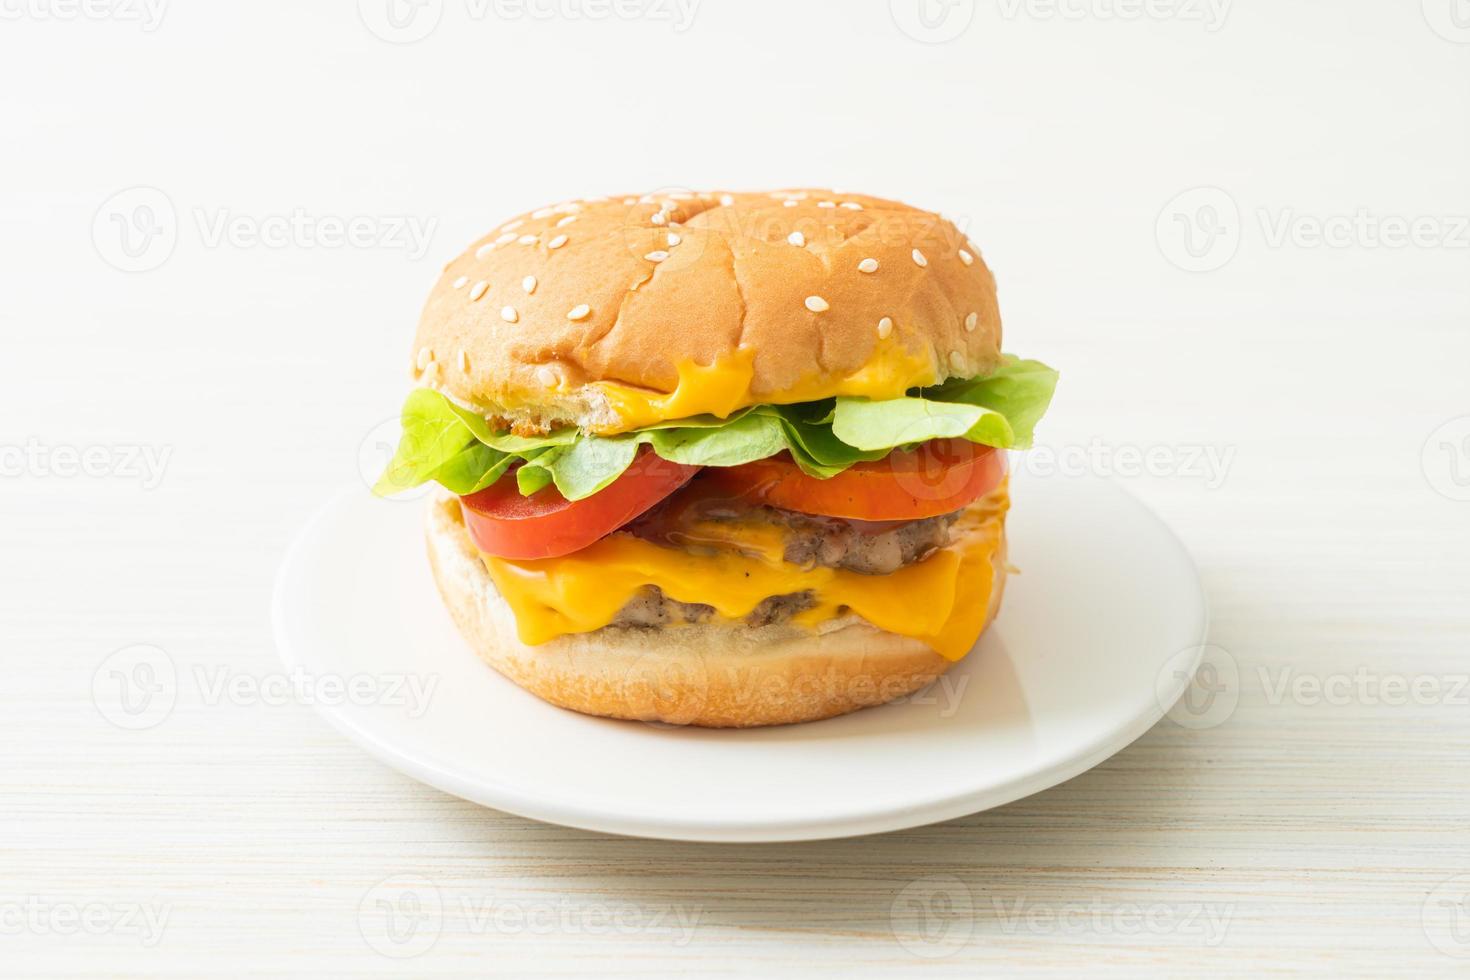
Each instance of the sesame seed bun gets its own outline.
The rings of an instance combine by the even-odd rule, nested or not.
[[[796,190],[765,193],[668,192],[632,197],[570,201],[521,215],[493,230],[445,268],[422,313],[412,353],[414,379],[464,404],[535,432],[566,422],[605,434],[648,424],[660,415],[630,417],[621,400],[609,397],[607,382],[652,394],[676,391],[681,367],[735,364],[747,377],[723,407],[808,401],[846,392],[896,398],[910,387],[989,372],[999,360],[1001,329],[994,279],[976,249],[952,223],[933,213],[879,198],[831,191]],[[670,414],[688,414],[688,402],[675,402]],[[861,393],[848,388],[855,376],[865,379]]]
[[[919,640],[884,631],[850,614],[830,621],[815,631],[782,624],[751,629],[740,622],[647,629],[608,627],[592,632],[566,635],[532,648],[519,640],[513,611],[496,589],[465,528],[457,498],[442,493],[431,500],[426,529],[428,552],[439,590],[459,630],[481,659],[518,685],[550,703],[584,713],[623,719],[705,727],[749,727],[819,720],[897,699],[924,687],[954,665]],[[986,618],[987,627],[999,610],[1007,572],[1003,531],[992,560],[993,582]],[[1003,523],[1003,511],[991,519]]]

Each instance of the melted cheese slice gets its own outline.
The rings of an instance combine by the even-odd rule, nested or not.
[[[497,588],[513,609],[521,641],[534,646],[570,633],[590,632],[610,624],[627,602],[646,586],[657,586],[667,597],[681,602],[707,604],[729,621],[744,618],[765,598],[810,590],[816,605],[794,616],[793,623],[809,628],[849,612],[886,631],[919,639],[949,660],[959,660],[970,650],[985,624],[993,586],[992,559],[1000,545],[1007,498],[1003,488],[969,508],[954,527],[954,542],[925,560],[888,575],[866,575],[842,569],[806,568],[781,561],[770,540],[732,541],[740,550],[699,553],[661,546],[626,533],[614,533],[583,550],[560,558],[521,561],[481,556]]]
[[[913,353],[891,337],[878,343],[870,360],[854,373],[836,378],[813,374],[786,391],[757,394],[752,391],[755,350],[741,348],[707,366],[686,361],[676,365],[679,379],[674,391],[666,393],[615,382],[595,382],[618,418],[618,423],[592,429],[598,435],[608,435],[654,425],[666,421],[707,414],[723,418],[742,408],[759,404],[792,404],[841,395],[882,399],[901,397],[908,389],[933,384],[937,377],[931,358]]]

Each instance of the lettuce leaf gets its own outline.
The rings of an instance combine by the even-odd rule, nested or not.
[[[493,485],[517,458],[475,441],[433,472],[431,479],[458,495],[466,495]]]
[[[640,445],[651,445],[657,455],[672,462],[697,466],[733,466],[778,454],[787,448],[778,420],[749,414],[728,424],[656,428],[610,437],[583,437],[569,446],[540,454],[517,471],[518,486],[528,494],[554,481],[559,492],[569,500],[581,499],[602,490],[632,464]]]
[[[847,398],[837,398],[832,424],[832,433],[842,442],[860,449],[874,450],[911,445],[942,438],[960,438],[1002,448],[1011,448],[1015,441],[1012,428],[1003,414],[984,407],[960,402],[952,403],[916,397],[907,397],[885,401]]]
[[[538,463],[534,457],[516,471],[518,490],[523,496],[529,496],[537,492],[553,482],[553,474],[546,462]]]
[[[1026,449],[1032,445],[1034,428],[1049,406],[1059,377],[1058,372],[1038,361],[1020,359],[1007,355],[996,372],[983,378],[950,381],[940,386],[923,390],[923,397],[937,401],[966,403],[991,410],[1005,417],[1013,433],[1011,444],[1003,448]]]
[[[773,456],[787,449],[787,442],[780,419],[763,414],[751,413],[719,427],[663,428],[639,433],[661,458],[688,465],[730,467]]]
[[[486,419],[428,388],[411,391],[403,408],[403,438],[374,492],[385,496],[433,480],[461,496],[489,487],[514,466],[518,490],[526,496],[552,484],[569,500],[584,499],[604,489],[629,467],[643,444],[669,461],[698,466],[735,466],[787,452],[805,473],[825,480],[860,462],[881,459],[893,450],[940,438],[960,438],[1004,449],[1028,447],[1054,392],[1058,373],[1039,362],[1006,356],[997,371],[983,378],[954,380],[894,399],[876,401],[848,396],[803,404],[746,408],[724,419],[708,416],[668,421],[633,432],[601,437],[565,427],[543,436],[524,437],[492,429]]]
[[[402,410],[402,434],[394,456],[373,489],[376,494],[386,496],[415,487],[433,478],[434,474],[462,452],[477,442],[475,434],[450,401],[438,393],[427,389],[416,389],[409,394]]]
[[[836,401],[829,399],[822,402],[783,407],[773,410],[779,414],[792,458],[805,473],[820,479],[829,478],[858,462],[882,459],[891,449],[863,450],[844,442],[835,435],[832,426]]]
[[[638,433],[605,437],[590,437],[579,439],[569,447],[557,451],[554,455],[538,457],[533,465],[547,469],[558,490],[567,500],[576,500],[591,496],[611,483],[631,465],[637,453],[639,444]]]

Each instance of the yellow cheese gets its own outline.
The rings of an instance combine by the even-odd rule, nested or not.
[[[839,395],[880,399],[898,398],[911,388],[933,384],[937,378],[932,358],[911,352],[893,337],[878,342],[871,359],[854,373],[836,378],[813,374],[786,391],[757,394],[752,391],[755,350],[739,349],[707,366],[687,361],[677,364],[678,382],[674,391],[666,393],[615,382],[598,382],[594,385],[605,395],[619,422],[594,429],[595,434],[608,435],[649,426],[665,421],[703,414],[725,417],[742,408],[758,404],[795,404]]]
[[[646,586],[657,586],[667,597],[681,602],[707,604],[729,621],[745,617],[766,597],[812,591],[816,604],[796,616],[793,622],[809,628],[850,611],[883,630],[919,639],[951,661],[965,656],[984,626],[993,583],[992,558],[999,546],[1007,500],[1003,488],[967,510],[955,528],[955,542],[925,560],[888,575],[865,575],[841,569],[803,567],[784,562],[769,540],[730,541],[742,550],[699,553],[659,545],[619,531],[572,555],[553,559],[513,560],[482,556],[495,585],[514,611],[521,641],[535,646],[565,634],[593,631],[609,624],[628,601]]]

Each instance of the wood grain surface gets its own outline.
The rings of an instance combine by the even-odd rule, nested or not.
[[[1177,24],[1008,20],[985,8],[971,35],[945,46],[900,38],[881,3],[846,13],[712,1],[686,36],[634,23],[565,72],[546,67],[593,26],[475,25],[452,6],[440,35],[411,46],[382,45],[347,12],[268,2],[234,9],[179,4],[154,34],[119,24],[14,22],[0,40],[7,152],[0,218],[0,656],[0,974],[15,976],[389,975],[1161,975],[1465,976],[1470,965],[1470,500],[1470,249],[1272,242],[1282,216],[1470,214],[1470,49],[1427,30],[1416,4],[1240,4],[1218,34]],[[1115,470],[1158,447],[1156,472],[1118,477],[1177,531],[1198,564],[1211,604],[1215,702],[1201,715],[1166,721],[1092,772],[995,811],[880,837],[789,845],[719,846],[626,839],[538,824],[447,797],[375,763],[294,699],[210,694],[217,684],[270,685],[279,675],[269,620],[270,586],[287,545],[325,494],[360,479],[402,394],[412,319],[440,263],[503,215],[547,199],[681,179],[740,186],[823,179],[964,209],[1001,281],[1009,347],[1060,366],[1064,381],[1036,453]],[[210,237],[219,215],[255,222],[299,207],[314,215],[431,216],[437,224],[427,249],[268,247]],[[1237,256],[1214,272],[1184,272],[1155,235],[1160,209],[1180,190],[1224,186],[1244,225]],[[177,215],[178,245],[165,263],[129,274],[88,230],[113,193],[138,184],[163,189]],[[810,82],[803,58],[891,68],[849,79],[852,114],[784,120],[782,81],[738,74],[754,44]],[[167,653],[180,678],[173,708],[160,718],[126,713],[116,653],[143,644]],[[650,65],[670,50],[709,69],[656,113],[622,64]],[[468,124],[475,89],[545,156],[517,157]],[[563,139],[573,121],[600,150],[592,160]],[[894,149],[921,131],[933,144],[920,162]],[[530,730],[506,736],[505,752],[535,752]],[[540,96],[497,100],[509,77]],[[827,30],[852,56],[811,44]],[[96,475],[69,471],[95,449]]]

